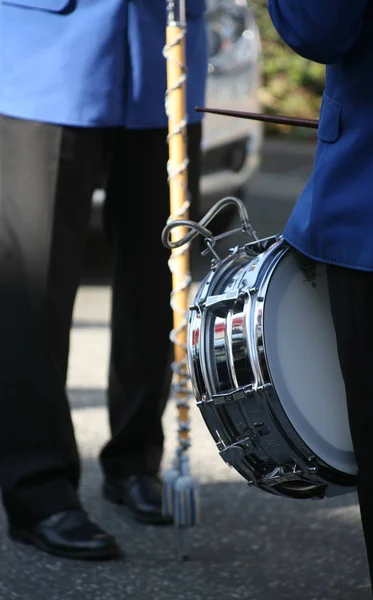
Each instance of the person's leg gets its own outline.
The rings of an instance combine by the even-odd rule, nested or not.
[[[69,335],[73,302],[79,278],[92,193],[102,154],[101,135],[98,131],[68,128],[0,116],[1,166],[0,189],[0,333],[1,340],[0,383],[1,412],[0,425],[0,481],[4,505],[13,528],[28,528],[60,512],[75,509],[82,511],[77,491],[79,479],[79,458],[65,388]]]
[[[358,492],[362,522],[371,577],[373,582],[373,484],[371,468],[371,458],[373,454],[373,438],[372,434],[373,412],[373,395],[371,375],[373,360],[373,273],[349,269],[328,265],[327,270],[331,308],[335,329],[340,363],[346,389],[348,412],[352,439],[358,467]]]
[[[118,130],[107,185],[107,197],[105,209],[106,227],[113,244],[114,262],[112,314],[112,338],[108,400],[112,437],[101,453],[101,462],[106,478],[121,478],[134,474],[156,475],[159,471],[163,450],[162,416],[169,393],[172,351],[169,336],[172,326],[172,314],[170,306],[171,277],[168,265],[169,251],[162,246],[161,234],[169,215],[169,191],[166,166],[168,158],[167,131],[162,129],[132,131]],[[189,184],[192,201],[197,202],[199,184],[201,125],[191,125],[188,130],[189,152]]]

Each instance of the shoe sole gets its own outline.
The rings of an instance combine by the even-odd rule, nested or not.
[[[138,513],[132,509],[129,505],[125,503],[121,495],[119,494],[113,489],[106,485],[103,485],[103,494],[104,498],[112,503],[122,507],[126,508],[129,513],[133,519],[139,522],[144,524],[163,525],[172,525],[173,521],[172,517],[163,517],[155,518],[154,516]]]
[[[87,560],[107,560],[124,558],[125,554],[120,548],[107,548],[106,550],[74,551],[68,551],[52,548],[46,544],[43,543],[38,537],[13,527],[9,529],[9,537],[14,541],[33,546],[49,554],[64,558]]]

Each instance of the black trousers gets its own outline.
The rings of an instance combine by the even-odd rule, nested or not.
[[[167,173],[167,131],[162,129],[138,131],[74,128],[0,117],[0,124],[0,482],[4,505],[11,521],[21,524],[40,520],[59,510],[80,505],[77,490],[79,482],[79,458],[65,388],[73,304],[80,280],[91,207],[91,198],[103,169],[107,166],[107,199],[105,209],[105,222],[113,247],[112,341],[108,390],[108,405],[112,437],[100,454],[102,469],[109,477],[139,472],[156,472],[159,468],[163,447],[162,415],[168,395],[170,379],[170,353],[169,332],[172,326],[169,298],[171,280],[167,262],[169,253],[161,244],[161,233],[169,213]],[[193,202],[197,201],[199,177],[200,125],[190,125],[188,130],[190,163],[189,179]]]
[[[358,467],[358,495],[371,579],[373,582],[373,485],[372,468],[373,446],[373,393],[372,378],[373,354],[373,272],[366,272],[328,265],[328,282],[332,314],[335,326],[339,358],[346,389],[348,412],[352,439]]]

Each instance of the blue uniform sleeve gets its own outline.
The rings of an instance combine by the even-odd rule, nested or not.
[[[268,9],[272,22],[283,41],[299,55],[310,60],[324,64],[330,64],[340,61],[349,52],[356,42],[360,33],[364,18],[365,8],[370,0],[268,0]]]

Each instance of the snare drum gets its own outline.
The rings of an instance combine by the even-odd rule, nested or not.
[[[357,470],[349,429],[344,385],[339,365],[334,331],[329,305],[325,267],[299,254],[277,236],[233,248],[228,257],[215,265],[201,283],[189,312],[188,331],[188,362],[195,398],[209,431],[216,443],[220,456],[250,483],[269,492],[295,498],[316,498],[329,497],[352,491],[355,487]]]

